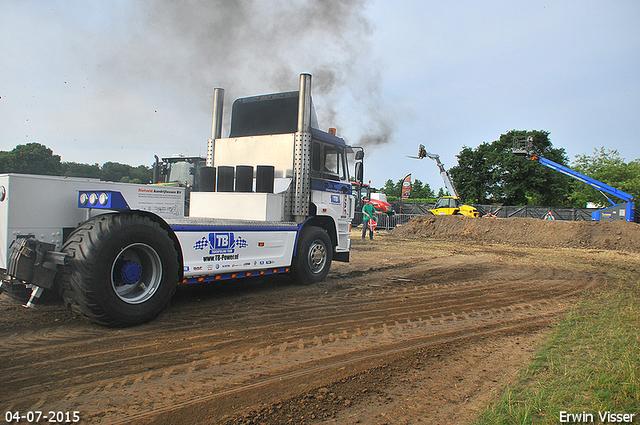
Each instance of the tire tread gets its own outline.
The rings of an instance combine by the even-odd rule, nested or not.
[[[75,313],[86,318],[99,325],[117,327],[135,325],[152,319],[168,306],[169,302],[175,291],[175,283],[167,299],[163,300],[159,310],[150,317],[133,323],[110,315],[101,304],[95,291],[91,277],[98,262],[101,248],[110,235],[129,226],[137,225],[148,226],[170,241],[169,235],[159,224],[147,217],[134,214],[115,213],[100,215],[80,225],[69,237],[61,250],[69,255],[68,265],[63,266],[61,271],[58,275],[59,288],[66,306]],[[174,250],[172,259],[175,263],[176,276],[167,278],[177,283],[178,277],[178,257]]]

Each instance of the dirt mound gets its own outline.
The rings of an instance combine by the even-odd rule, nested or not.
[[[452,240],[470,240],[481,243],[503,243],[550,247],[569,247],[607,249],[640,252],[640,225],[622,221],[603,221],[599,222],[581,221],[555,221],[530,218],[513,218],[505,219],[473,218],[462,216],[439,216],[425,215],[413,218],[410,222],[396,228],[393,232],[398,236],[412,238],[428,238]]]

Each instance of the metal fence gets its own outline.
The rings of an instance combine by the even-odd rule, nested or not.
[[[508,218],[515,217],[548,219],[568,221],[591,221],[591,212],[596,211],[598,209],[576,208],[565,208],[522,206],[472,205],[477,208],[480,217],[484,216],[500,218]],[[393,203],[393,208],[397,213],[392,215],[388,215],[384,213],[375,213],[374,220],[376,221],[378,230],[390,230],[401,224],[409,222],[413,217],[421,215],[430,214],[428,210],[433,207],[433,204],[397,203]],[[357,228],[362,222],[362,212],[355,212],[355,216],[352,225]]]
[[[595,208],[564,208],[546,207],[524,206],[507,206],[485,205],[474,205],[478,210],[480,216],[490,215],[499,218],[506,218],[517,217],[532,218],[549,219],[567,221],[591,221],[591,212],[599,210]]]
[[[376,230],[391,230],[398,225],[406,223],[410,221],[413,217],[425,214],[400,214],[388,215],[384,213],[374,213],[374,219],[377,224]],[[356,227],[362,224],[362,212],[355,212],[354,218],[352,222],[352,226]]]
[[[556,220],[581,221],[591,221],[591,212],[599,210],[595,208],[572,208],[550,207],[526,206],[475,205],[471,205],[478,210],[480,216],[490,215],[500,218],[522,217],[525,218],[538,218],[543,219],[552,217]],[[393,208],[396,212],[412,214],[428,213],[428,209],[433,208],[434,204],[423,204],[393,203]]]

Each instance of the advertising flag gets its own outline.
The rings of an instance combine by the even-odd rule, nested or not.
[[[402,185],[401,194],[401,198],[402,200],[409,199],[411,191],[411,174],[408,174],[404,179]]]

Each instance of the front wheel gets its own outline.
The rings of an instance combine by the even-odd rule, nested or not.
[[[156,222],[147,217],[134,214],[105,214],[94,218],[82,224],[69,238],[62,250],[69,254],[68,265],[64,266],[59,282],[65,302],[72,310],[85,316],[95,323],[110,326],[128,326],[140,324],[155,318],[168,304],[175,291],[179,275],[178,257],[173,242],[166,231]]]
[[[293,274],[296,281],[304,284],[315,283],[324,280],[328,273],[331,265],[333,248],[329,235],[322,228],[314,226],[304,227],[299,237],[296,253],[293,263]]]

